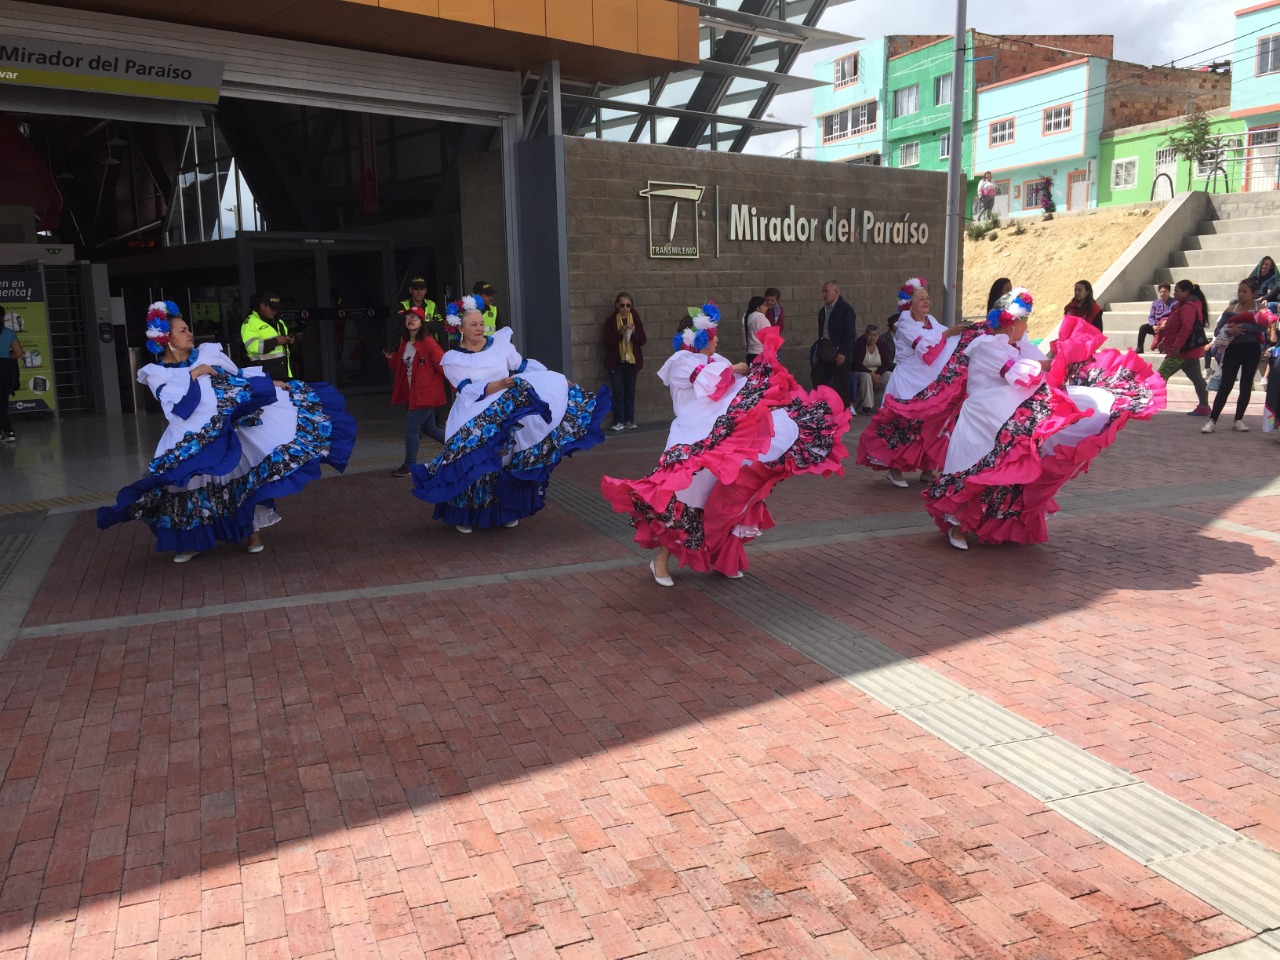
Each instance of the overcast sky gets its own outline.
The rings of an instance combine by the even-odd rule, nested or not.
[[[968,26],[983,32],[998,34],[1109,34],[1115,37],[1115,58],[1147,64],[1166,64],[1177,58],[1177,67],[1230,57],[1235,10],[1249,4],[1249,0],[1075,0],[1067,3],[1019,0],[968,0]],[[853,0],[831,7],[820,24],[823,28],[859,37],[874,38],[890,34],[949,34],[954,33],[956,0]],[[812,123],[812,91],[802,91],[775,97],[770,111],[790,123]],[[796,149],[795,133],[753,137],[748,152],[780,155]],[[833,56],[838,51],[834,48],[802,55],[792,73],[812,77],[815,63]],[[803,132],[807,156],[813,145],[813,129]]]

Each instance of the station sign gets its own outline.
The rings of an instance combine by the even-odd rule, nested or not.
[[[33,87],[211,104],[218,102],[223,73],[222,63],[147,51],[133,51],[110,47],[91,46],[52,40],[6,35],[0,40],[0,86]]]

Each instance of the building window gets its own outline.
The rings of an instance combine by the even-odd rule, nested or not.
[[[1228,154],[1240,155],[1243,143],[1239,138],[1215,140],[1213,144],[1209,155],[1196,163],[1195,177],[1199,179],[1208,179],[1212,177],[1215,171],[1225,173]]]
[[[940,159],[948,159],[951,155],[951,135],[949,134],[942,134],[939,139],[939,150]]]
[[[919,164],[919,142],[913,142],[900,145],[899,149],[898,164],[901,167],[913,166]]]
[[[1044,200],[1048,192],[1048,179],[1037,179],[1024,182],[1022,193],[1022,206],[1024,210],[1043,209]]]
[[[834,64],[834,85],[836,89],[856,83],[859,78],[859,54],[855,53],[836,60]]]
[[[823,117],[822,135],[824,144],[849,136],[849,119],[850,115],[848,110],[844,110]]]
[[[917,113],[919,109],[919,84],[913,85],[899,89],[894,92],[894,114],[895,118]]]
[[[872,100],[823,117],[822,122],[822,138],[824,144],[850,136],[859,135],[875,129],[878,118],[878,101]]]
[[[1138,157],[1127,158],[1114,160],[1111,167],[1111,190],[1122,190],[1135,188],[1137,184],[1137,171]]]
[[[863,165],[880,166],[882,162],[881,154],[877,153],[869,153],[844,161],[850,165]]]
[[[1047,135],[1070,131],[1072,123],[1072,108],[1070,104],[1045,109],[1042,114],[1042,134]]]
[[[1257,41],[1256,76],[1280,72],[1280,34],[1261,38]]]
[[[940,106],[952,103],[952,87],[953,73],[948,73],[934,78],[934,100],[935,106]]]
[[[1014,142],[1014,118],[1007,119],[991,122],[989,126],[989,146],[993,147]]]
[[[878,101],[874,100],[849,108],[851,118],[851,132],[855,135],[864,133],[874,129],[877,125],[878,117]]]

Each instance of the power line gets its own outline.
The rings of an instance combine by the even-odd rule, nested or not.
[[[1180,60],[1184,60],[1223,46],[1234,45],[1238,40],[1261,33],[1276,27],[1280,27],[1280,21],[1276,21],[1235,37],[1228,41],[1224,41],[1175,58],[1166,64],[1155,64],[1151,69],[1162,67],[1175,68],[1174,65]],[[1087,87],[1080,92],[1080,97],[1087,102],[1091,94],[1097,91],[1110,89],[1113,93],[1127,88],[1141,86],[1141,78],[1134,78],[1133,80],[1117,83],[1107,80],[1093,86]],[[1058,97],[1021,107],[1015,113],[997,118],[1001,120],[1012,118],[1016,121],[1021,118],[1029,118],[1047,106],[1053,106],[1060,105],[1062,101]],[[916,128],[908,127],[894,132],[893,140],[903,136],[910,136]],[[1002,39],[1018,42],[1037,47],[1047,47],[1045,45],[1019,39],[1000,35]],[[971,121],[975,129],[983,122],[976,115]],[[926,64],[950,59],[949,55],[925,62]],[[1029,149],[1007,154],[1005,156],[1016,156],[1036,148]],[[1117,61],[1112,58],[1099,58],[1109,63],[1114,62],[1126,63],[1129,61]],[[1171,91],[1192,93],[1181,88],[1166,88]],[[830,113],[838,113],[850,107],[843,107]],[[828,113],[814,119],[820,120],[832,114]],[[885,133],[886,142],[890,139],[889,133],[886,128]],[[890,94],[895,91],[884,89],[885,94]],[[980,94],[983,88],[978,88],[974,94]],[[966,52],[976,52],[976,47]],[[861,106],[862,101],[858,104],[854,104],[849,106]],[[918,65],[916,69],[920,68],[925,65]],[[1081,56],[1089,56],[1082,53]],[[949,131],[939,131],[940,133]]]

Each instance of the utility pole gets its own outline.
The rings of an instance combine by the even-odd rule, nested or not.
[[[963,113],[965,86],[967,0],[957,0],[953,58],[950,148],[947,188],[947,200],[944,229],[943,323],[953,326],[959,319],[961,311],[957,302],[957,282],[962,235],[961,228],[962,221],[961,210],[965,190],[962,159],[964,142],[963,131]]]

